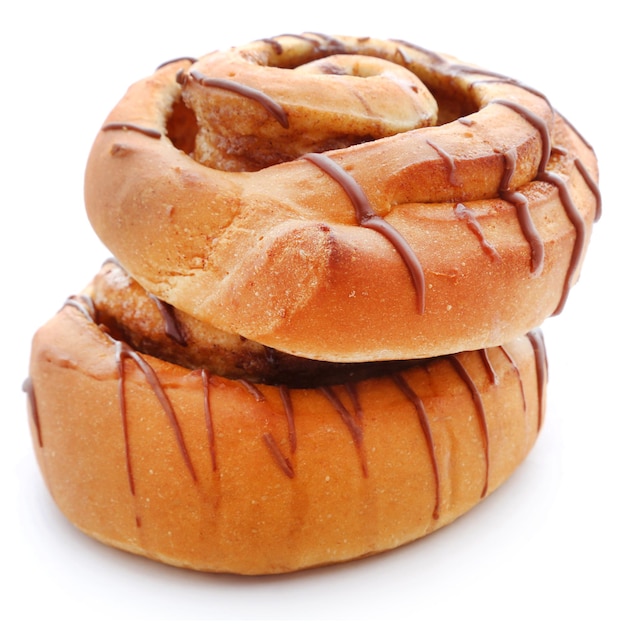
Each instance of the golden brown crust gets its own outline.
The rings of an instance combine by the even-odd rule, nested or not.
[[[88,300],[71,300],[34,338],[30,373],[31,422],[38,460],[52,496],[68,519],[86,533],[110,545],[179,566],[247,574],[278,573],[366,556],[411,541],[452,521],[501,484],[529,452],[541,425],[546,364],[540,334],[534,333],[502,347],[442,358],[393,376],[363,381],[353,385],[288,391],[273,386],[252,386],[186,369],[127,349],[92,322]]]
[[[295,71],[274,66],[291,67],[340,52],[374,56],[412,70],[437,98],[441,123],[327,153],[363,194],[374,214],[399,233],[423,268],[423,284],[417,286],[407,268],[411,264],[381,232],[358,223],[357,208],[343,186],[315,162],[303,157],[252,172],[227,172],[204,166],[185,153],[190,143],[167,138],[174,108],[180,125],[198,129],[191,113],[182,106],[183,92],[205,88],[190,76],[208,60],[172,62],[132,87],[112,113],[96,139],[86,172],[86,204],[94,229],[127,270],[148,290],[186,313],[222,329],[288,353],[324,360],[347,361],[415,358],[498,345],[532,329],[559,309],[578,273],[597,207],[597,168],[593,152],[540,95],[515,82],[400,42],[309,35],[256,42],[222,54],[247,70],[272,68],[287,82]],[[283,128],[276,115],[259,106],[270,127]]]

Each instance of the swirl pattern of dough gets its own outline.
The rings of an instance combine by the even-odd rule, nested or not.
[[[86,173],[86,205],[95,230],[134,279],[165,302],[221,329],[293,355],[339,362],[417,358],[498,345],[537,327],[545,318],[560,311],[580,269],[594,219],[599,213],[596,160],[592,150],[541,94],[513,80],[401,42],[314,35],[287,35],[190,60],[166,63],[153,76],[134,85],[110,115],[96,139]],[[396,111],[377,106],[378,94],[392,88],[403,95]],[[326,101],[344,98],[358,113],[354,119],[326,106]],[[244,120],[229,134],[228,125],[234,105],[242,106]],[[332,119],[337,119],[337,132],[326,129]]]

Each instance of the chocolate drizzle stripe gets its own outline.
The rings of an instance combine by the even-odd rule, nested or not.
[[[212,464],[212,468],[214,472],[217,470],[217,457],[215,439],[215,434],[210,403],[210,373],[205,369],[201,369],[201,376],[203,392],[203,407],[210,455]]]
[[[469,117],[462,117],[458,119],[457,118],[458,124],[459,123],[468,127],[470,127],[476,124],[475,120]]]
[[[344,386],[347,393],[350,398],[354,411],[355,416],[359,424],[363,422],[363,411],[357,390],[356,384],[352,383],[345,383]]]
[[[159,402],[167,418],[169,424],[174,434],[181,455],[189,473],[193,480],[198,481],[187,449],[182,434],[175,411],[159,379],[154,370],[142,356],[128,345],[114,338],[107,333],[103,331],[104,336],[115,346],[115,358],[119,375],[119,400],[124,430],[127,467],[131,491],[134,495],[134,482],[130,458],[127,425],[127,417],[125,383],[126,379],[124,363],[126,359],[131,359],[137,365]],[[95,324],[95,309],[90,298],[86,296],[67,299],[64,305],[74,307],[83,314],[88,321]]]
[[[547,357],[543,333],[539,330],[535,330],[528,333],[527,336],[533,349],[535,356],[537,379],[538,405],[538,420],[537,431],[541,429],[543,422],[543,415],[545,404],[545,399],[544,392],[548,377]]]
[[[519,115],[529,123],[539,132],[542,143],[542,154],[538,169],[540,172],[545,171],[550,157],[551,149],[551,141],[549,128],[545,122],[537,115],[525,107],[517,103],[508,100],[498,99],[494,99],[491,104],[499,104],[509,108]]]
[[[186,56],[181,57],[173,58],[158,65],[156,69],[157,71],[168,65],[180,62],[187,61],[192,64],[196,62],[198,59],[194,57]]]
[[[429,58],[433,63],[441,65],[445,65],[449,64],[447,60],[443,57],[435,52],[412,43],[403,40],[397,39],[392,39],[391,41],[409,49],[425,56]]]
[[[23,381],[22,390],[26,393],[30,408],[30,413],[37,435],[37,442],[39,447],[43,449],[43,441],[39,416],[35,392],[32,380],[29,376]]]
[[[331,52],[336,53],[346,52],[346,47],[345,43],[336,38],[324,33],[316,32],[308,32],[304,35],[311,35],[322,40],[322,44],[326,46],[325,49],[329,54]],[[308,36],[302,37],[310,42],[318,44]],[[366,37],[361,39],[362,42],[367,41],[370,37]]]
[[[329,402],[335,409],[348,429],[359,454],[362,472],[364,477],[368,477],[368,471],[363,448],[363,431],[361,427],[347,409],[331,387],[323,386],[317,389]]]
[[[279,392],[288,427],[290,450],[293,454],[295,452],[297,445],[296,433],[295,429],[293,407],[289,388],[285,385],[281,385],[279,388]]]
[[[449,179],[449,183],[453,186],[459,186],[460,182],[458,178],[456,164],[452,156],[445,150],[430,140],[426,140],[426,142],[442,159],[448,169]]]
[[[322,154],[310,153],[301,157],[315,165],[340,185],[349,198],[354,208],[357,221],[360,226],[374,230],[383,235],[394,247],[399,254],[408,270],[417,296],[417,307],[420,314],[424,313],[425,285],[425,279],[422,267],[415,253],[401,234],[385,220],[376,214],[363,190],[352,177],[339,165],[326,155]]]
[[[276,119],[283,128],[289,128],[289,124],[288,115],[284,108],[275,100],[263,92],[253,88],[231,80],[216,78],[211,78],[196,70],[192,70],[189,75],[200,84],[205,87],[211,87],[229,91],[250,99],[260,104],[270,115]]]
[[[483,443],[483,447],[485,459],[485,479],[483,489],[481,494],[481,498],[485,497],[487,493],[489,485],[490,461],[488,428],[485,410],[480,393],[475,383],[464,366],[456,355],[452,355],[448,358],[458,375],[467,387],[471,394],[479,419]]]
[[[196,481],[197,479],[190,457],[183,438],[181,429],[174,409],[159,379],[154,370],[141,355],[123,342],[109,338],[115,343],[116,349],[116,358],[121,374],[123,371],[123,367],[121,363],[126,359],[130,359],[135,362],[143,374],[145,378],[159,402],[167,418],[186,466],[193,480]]]
[[[507,349],[503,346],[500,346],[499,348],[509,362],[513,368],[517,376],[520,389],[524,412],[526,412],[527,406],[525,391],[523,382],[521,374],[518,366],[514,359]]]
[[[313,32],[301,34],[285,33],[278,36],[279,37],[290,37],[310,44],[314,50],[315,54],[318,56],[321,54],[328,55],[336,53],[342,53],[346,51],[346,47],[343,42],[333,37],[321,33]]]
[[[67,298],[62,307],[68,306],[73,307],[83,314],[88,321],[97,325],[95,318],[96,316],[93,301],[87,296],[82,295],[77,297],[76,296]]]
[[[519,85],[518,81],[504,74],[482,68],[474,67],[464,64],[452,63],[448,65],[450,72],[457,75],[464,74],[485,76],[489,78],[489,82],[503,82],[510,84]],[[472,85],[482,82],[482,80],[478,80],[471,83]]]
[[[499,378],[495,369],[492,363],[489,355],[489,351],[486,347],[482,349],[480,349],[479,354],[487,372],[492,385],[499,385]]]
[[[299,40],[308,43],[317,51],[319,51],[322,45],[322,42],[318,40],[303,34],[286,33],[282,33],[275,38],[291,38]]]
[[[140,133],[152,138],[161,139],[162,133],[155,129],[149,128],[132,123],[126,122],[112,122],[104,125],[101,129],[103,131],[110,131],[117,130],[132,131]]]
[[[534,88],[524,84],[515,79],[504,76],[491,72],[480,70],[481,71],[469,72],[489,76],[492,78],[488,79],[484,79],[473,81],[470,86],[472,88],[477,85],[482,84],[489,84],[500,83],[512,85],[520,88],[544,100],[552,111],[552,105],[544,93]],[[494,100],[491,102],[498,102],[506,105],[508,103],[514,105],[516,104],[508,100]],[[457,69],[462,69],[459,65]]]
[[[577,157],[574,162],[577,169],[583,178],[596,200],[596,210],[594,218],[594,222],[598,222],[602,215],[602,203],[601,194],[598,186],[587,169]]]
[[[440,477],[438,464],[435,449],[434,441],[428,417],[422,401],[419,396],[415,393],[401,373],[395,373],[391,376],[396,385],[403,394],[412,404],[416,410],[421,429],[425,437],[433,472],[435,483],[435,503],[432,516],[435,520],[439,518],[441,493],[440,492]]]
[[[504,160],[504,172],[501,182],[500,195],[503,200],[511,203],[515,207],[518,219],[522,232],[530,247],[531,253],[531,274],[540,274],[543,268],[544,252],[544,247],[543,242],[531,218],[527,197],[518,191],[509,191],[509,185],[510,181],[515,171],[517,156],[516,150],[512,149],[503,154]]]
[[[552,154],[555,154],[561,156],[565,156],[569,153],[567,149],[563,146],[559,145],[553,145],[552,148]]]
[[[125,463],[128,481],[131,494],[135,497],[135,482],[133,468],[131,460],[130,441],[128,430],[128,419],[126,401],[126,394],[125,381],[126,377],[124,364],[125,360],[121,353],[122,349],[122,343],[115,341],[115,358],[118,371],[118,400],[120,409],[124,444],[125,454]]]
[[[411,63],[411,59],[407,53],[400,47],[396,47],[395,54],[396,57],[400,57],[403,66],[406,67],[410,65]],[[398,61],[393,61],[396,62]]]
[[[295,478],[295,472],[289,459],[282,454],[273,436],[269,433],[264,433],[262,436],[263,441],[274,459],[285,475],[291,479]]]
[[[165,334],[171,339],[182,346],[187,346],[187,341],[183,334],[180,324],[175,314],[175,310],[173,306],[150,293],[148,293],[149,298],[156,304],[165,325]]]
[[[552,184],[557,188],[561,202],[570,221],[574,226],[576,233],[576,237],[565,281],[561,298],[554,315],[561,312],[568,296],[573,277],[582,259],[586,227],[584,220],[574,202],[564,179],[547,170],[547,166],[551,151],[551,143],[549,129],[546,123],[538,116],[519,104],[504,100],[495,100],[493,102],[509,107],[532,125],[539,132],[542,142],[542,155],[538,170],[537,180]],[[522,211],[523,217],[521,223],[523,228],[529,224],[529,216],[520,204],[516,204]],[[600,194],[595,184],[589,177],[591,183],[590,187],[598,199]],[[504,155],[507,160],[507,166],[510,166],[510,152]],[[505,188],[509,184],[505,174],[502,184]],[[578,169],[585,178],[580,168],[576,163]],[[535,241],[531,241],[532,246]]]
[[[547,171],[542,171],[537,179],[550,183],[556,187],[568,218],[574,227],[576,234],[568,268],[560,301],[553,315],[557,315],[562,311],[572,286],[575,273],[582,259],[584,248],[586,225],[582,216],[574,203],[570,193],[565,182],[562,178],[551,172]]]
[[[488,255],[491,260],[496,261],[500,261],[501,259],[500,255],[493,245],[487,240],[476,216],[471,210],[461,203],[457,203],[454,209],[454,213],[456,217],[462,220],[467,224],[468,228],[477,238],[483,251]]]
[[[277,41],[273,38],[263,38],[258,41],[268,44],[272,47],[273,52],[278,56],[282,55],[284,50],[282,45]]]
[[[243,379],[238,379],[237,382],[258,402],[262,402],[266,400],[266,398],[259,388],[253,383]]]

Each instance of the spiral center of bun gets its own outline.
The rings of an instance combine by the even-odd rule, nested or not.
[[[437,123],[438,109],[436,100],[419,78],[406,68],[384,59],[356,54],[330,55],[291,67],[273,66],[270,60],[231,53],[210,54],[197,62],[181,77],[183,102],[195,115],[197,126],[193,156],[198,162],[216,169],[228,171],[255,171],[279,163],[294,160],[308,153],[318,153],[379,139]]]

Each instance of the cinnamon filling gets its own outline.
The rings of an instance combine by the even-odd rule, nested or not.
[[[414,365],[414,361],[400,361],[345,363],[318,361],[287,354],[235,335],[224,332],[177,310],[149,294],[114,260],[108,260],[93,281],[90,294],[94,310],[94,321],[105,328],[110,336],[127,344],[139,352],[191,369],[202,369],[221,376],[251,382],[302,388],[346,383],[400,371]]]

